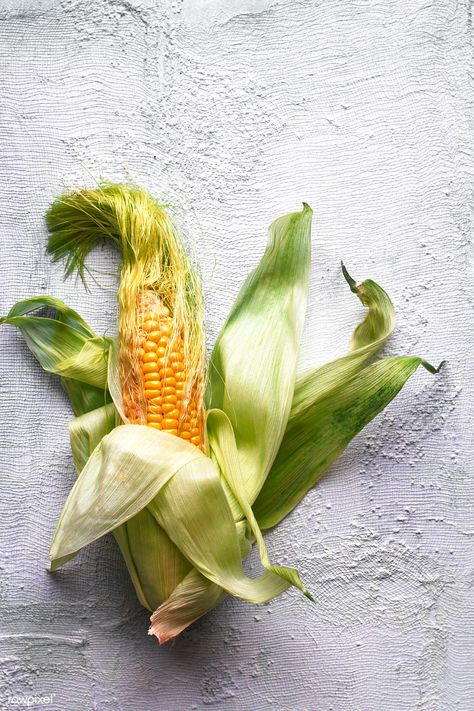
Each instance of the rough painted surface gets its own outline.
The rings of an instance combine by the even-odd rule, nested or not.
[[[67,436],[68,405],[54,377],[42,373],[12,328],[0,333],[1,483],[0,502],[1,708],[9,708],[8,697],[20,693],[55,694],[53,708],[63,711],[103,710],[258,709],[333,711],[471,711],[474,707],[474,485],[472,473],[472,305],[471,200],[472,182],[471,4],[462,0],[173,0],[4,0],[0,14],[1,97],[0,134],[1,314],[19,299],[46,291],[74,305],[99,331],[114,329],[114,255],[104,248],[92,260],[104,272],[88,297],[74,282],[66,283],[45,254],[44,212],[50,200],[65,186],[91,184],[99,178],[134,179],[170,203],[203,272],[207,293],[208,329],[212,343],[246,272],[255,264],[264,246],[266,227],[273,218],[307,201],[315,207],[314,260],[310,305],[301,358],[302,367],[342,353],[361,310],[339,274],[341,256],[357,278],[374,277],[391,293],[399,312],[398,328],[385,353],[414,353],[449,364],[438,378],[419,371],[396,401],[351,446],[323,482],[267,540],[274,560],[297,564],[317,600],[314,606],[294,591],[262,609],[231,599],[183,634],[175,646],[158,647],[147,635],[147,614],[139,607],[113,540],[107,538],[94,545],[54,577],[46,573],[46,554],[54,523],[74,477]]]

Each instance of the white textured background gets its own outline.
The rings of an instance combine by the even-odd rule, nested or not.
[[[352,326],[363,312],[340,276],[341,256],[357,279],[374,278],[388,290],[398,308],[398,327],[385,353],[414,353],[448,365],[437,378],[420,370],[389,409],[364,431],[301,506],[268,539],[273,560],[297,565],[317,601],[313,606],[295,591],[261,608],[231,599],[183,634],[174,646],[160,647],[146,635],[148,616],[139,606],[114,543],[109,537],[94,545],[54,577],[46,573],[47,551],[54,524],[74,477],[67,435],[68,404],[55,378],[42,372],[12,328],[1,330],[0,398],[1,416],[0,568],[1,709],[16,693],[54,694],[58,711],[117,711],[202,709],[352,711],[474,711],[474,525],[472,367],[472,171],[472,8],[469,0],[9,0],[2,0],[0,14],[0,166],[1,314],[20,298],[48,292],[75,306],[99,331],[114,329],[115,258],[107,248],[92,257],[104,285],[86,296],[80,284],[66,283],[45,252],[44,212],[50,200],[65,187],[89,185],[101,178],[135,180],[170,203],[202,271],[207,291],[208,331],[213,342],[244,276],[263,252],[269,221],[307,201],[315,208],[314,261],[310,305],[301,359],[303,367],[344,353]]]

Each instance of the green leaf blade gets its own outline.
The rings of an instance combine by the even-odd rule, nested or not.
[[[282,444],[271,471],[254,505],[254,512],[261,528],[266,529],[275,525],[290,512],[342,452],[355,435],[389,404],[420,365],[428,369],[433,368],[416,356],[400,356],[379,361],[369,366],[348,380],[343,382],[307,406],[305,410],[299,409],[290,417]]]
[[[285,566],[276,566],[271,564],[264,540],[250,503],[246,496],[245,487],[240,467],[235,437],[230,421],[226,414],[222,411],[215,409],[207,413],[207,428],[210,448],[214,453],[229,487],[239,504],[255,537],[259,551],[262,564],[266,570],[280,577],[290,585],[297,587],[308,597],[312,599],[302,582],[296,569]]]
[[[359,285],[351,278],[343,264],[343,274],[352,291],[368,310],[364,319],[355,329],[352,335],[350,350],[348,354],[298,377],[290,414],[294,416],[298,410],[303,409],[344,380],[350,378],[362,369],[367,363],[383,346],[392,333],[395,323],[395,312],[393,304],[387,293],[375,282],[371,280],[366,280]]]
[[[28,347],[45,371],[59,375],[64,378],[76,380],[105,391],[107,384],[107,364],[109,345],[108,339],[96,336],[82,318],[60,300],[45,296],[28,299],[18,303],[10,311],[8,315],[0,320],[0,324],[11,325],[19,328]],[[40,308],[54,308],[57,317],[29,315]]]
[[[164,484],[181,468],[197,458],[206,459],[197,448],[181,439],[142,425],[123,425],[116,428],[109,434],[102,438],[90,457],[70,493],[64,507],[55,532],[50,552],[52,560],[71,554],[116,528],[146,507]]]
[[[242,471],[245,475],[248,498],[253,501],[261,487],[277,451],[285,429],[293,395],[299,345],[306,309],[310,261],[312,211],[306,204],[301,212],[290,214],[275,221],[269,228],[269,243],[260,263],[244,284],[215,346],[210,363],[209,382],[206,399],[208,409],[216,408],[224,411],[231,421],[236,437]]]

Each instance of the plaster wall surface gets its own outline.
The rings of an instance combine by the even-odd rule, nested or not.
[[[436,378],[420,369],[393,403],[351,445],[321,483],[267,539],[272,559],[296,565],[316,598],[313,605],[294,590],[262,608],[231,599],[182,634],[174,646],[159,647],[147,634],[148,616],[137,601],[113,539],[97,541],[54,577],[46,572],[48,546],[56,520],[74,478],[67,431],[70,409],[55,377],[42,372],[13,328],[0,332],[0,600],[0,708],[15,694],[54,694],[53,708],[62,711],[156,711],[220,709],[299,711],[474,711],[474,520],[472,366],[472,4],[466,0],[61,0],[3,1],[0,6],[0,166],[1,314],[19,299],[48,292],[70,303],[100,332],[114,333],[117,257],[106,247],[95,252],[90,262],[102,273],[87,295],[80,284],[63,280],[61,268],[46,255],[44,213],[52,198],[66,188],[94,184],[100,179],[136,181],[170,204],[204,277],[209,345],[214,341],[244,278],[264,250],[267,226],[275,217],[308,202],[314,207],[314,254],[308,315],[301,353],[301,369],[342,354],[362,310],[340,275],[341,257],[358,281],[371,277],[383,285],[395,301],[399,323],[383,354],[417,354],[447,366]]]

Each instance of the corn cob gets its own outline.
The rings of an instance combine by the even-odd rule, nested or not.
[[[124,413],[131,424],[144,424],[180,437],[201,448],[203,444],[202,429],[202,415],[197,384],[190,382],[186,372],[183,335],[174,333],[174,326],[170,311],[153,291],[147,291],[141,300],[139,311],[138,343],[129,345],[130,348],[137,348],[139,362],[131,377],[123,378],[123,397]]]

